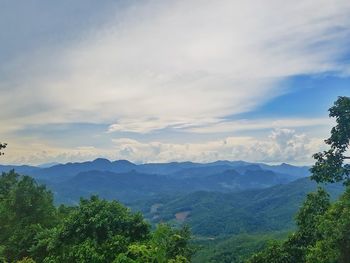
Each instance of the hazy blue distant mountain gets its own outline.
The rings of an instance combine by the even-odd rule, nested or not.
[[[31,175],[35,173],[36,172],[41,170],[41,168],[33,166],[23,165],[0,165],[0,172],[7,172],[11,170],[17,170],[15,171],[21,174],[27,175]]]
[[[239,160],[240,161],[233,161],[223,160],[219,160],[211,163],[208,163],[208,165],[228,165],[232,167],[237,167],[244,166],[252,164],[251,163]]]
[[[177,172],[181,170],[191,168],[204,166],[205,164],[189,162],[171,162],[169,163],[152,163],[142,164],[137,167],[137,171],[139,171],[145,173],[166,174],[176,173]]]
[[[93,170],[79,173],[75,176],[66,178],[64,181],[52,180],[46,180],[41,177],[38,179],[47,184],[53,191],[58,202],[71,203],[78,201],[80,196],[88,197],[92,194],[97,194],[104,198],[111,199],[117,199],[124,202],[130,202],[159,195],[170,194],[184,194],[199,191],[234,192],[250,189],[256,189],[265,188],[279,184],[285,184],[295,179],[290,176],[276,173],[266,170],[247,170],[242,174],[231,168],[227,171],[221,166],[213,166],[214,170],[210,170],[207,176],[204,172],[202,176],[187,176],[165,175],[142,173],[134,170],[123,173],[116,173],[108,171],[101,171]],[[224,172],[214,173],[220,169]]]
[[[62,163],[55,162],[52,162],[48,163],[44,163],[37,166],[37,167],[42,168],[49,168],[53,166],[61,164]]]
[[[13,169],[20,173],[24,173],[46,181],[48,180],[55,181],[64,181],[82,172],[95,171],[108,171],[118,173],[123,173],[132,171],[136,171],[141,173],[167,175],[180,178],[183,177],[199,177],[217,174],[229,170],[233,169],[242,174],[249,170],[249,171],[258,170],[267,170],[282,174],[296,178],[308,176],[309,174],[308,167],[299,167],[286,164],[276,165],[269,165],[257,163],[252,163],[241,161],[218,161],[210,163],[177,162],[163,163],[134,164],[126,160],[111,161],[100,158],[93,161],[74,163],[58,164],[51,166],[52,164],[46,165],[40,167],[28,166],[0,166],[0,171],[6,171]]]
[[[78,174],[66,181],[57,183],[48,183],[49,188],[53,190],[57,202],[70,203],[74,203],[78,201],[80,197],[87,197],[93,194],[97,194],[102,198],[119,200],[125,202],[133,201],[156,196],[158,194],[169,192],[173,192],[181,190],[181,185],[163,176],[150,174],[144,174],[134,171],[122,173],[115,173],[108,171],[89,171],[87,172],[82,172]]]
[[[173,173],[167,174],[170,176],[176,178],[198,178],[221,173],[228,170],[232,170],[232,166],[224,164],[221,165],[205,166],[194,167],[182,169],[177,171]]]
[[[298,167],[300,166],[295,166],[284,163],[280,164],[282,165],[273,165],[259,164],[259,166],[263,169],[267,169],[275,172],[292,175],[296,177],[305,177],[310,175],[310,170],[309,172],[310,167],[304,166]]]
[[[306,177],[310,175],[309,167],[304,166],[300,167],[287,164],[275,165],[270,165],[259,163],[252,163],[241,161],[217,161],[210,163],[181,163],[159,164],[149,164],[149,167],[154,169],[154,173],[169,174],[173,176],[184,177],[193,177],[209,175],[223,172],[224,171],[232,169],[232,168],[240,173],[256,170],[258,171],[267,170],[277,173],[291,176],[295,179],[302,177]],[[145,172],[153,170],[151,169],[145,169],[141,166],[137,166],[139,170]],[[175,170],[175,172],[168,172],[172,170]],[[180,169],[185,166],[188,168]]]
[[[246,164],[248,165],[236,166],[235,169],[236,170],[241,173],[245,173],[247,171],[263,171],[264,169],[258,164]],[[266,170],[270,171],[267,166]]]
[[[93,161],[84,162],[80,163],[73,163],[61,164],[39,170],[29,174],[35,177],[47,181],[64,181],[75,176],[76,175],[83,172],[94,171],[108,171],[121,173],[130,171],[135,169],[136,165],[128,161],[124,160],[120,160],[112,162],[106,159],[99,158]]]
[[[309,173],[307,167],[298,167],[286,164],[276,165],[271,165],[252,163],[241,161],[218,161],[210,163],[177,162],[163,163],[135,164],[125,160],[111,161],[100,158],[93,161],[78,163],[59,164],[48,167],[20,166],[0,166],[0,171],[7,171],[14,169],[19,173],[32,176],[42,183],[46,184],[53,190],[58,201],[71,203],[77,201],[80,196],[87,196],[93,193],[98,194],[109,199],[119,199],[127,202],[164,193],[186,193],[199,191],[235,192],[250,189],[257,189],[264,188],[279,184],[285,184]]]
[[[276,165],[270,165],[240,161],[218,161],[210,163],[177,162],[165,163],[134,164],[126,160],[111,161],[100,158],[93,161],[74,163],[59,164],[48,167],[20,166],[0,166],[0,171],[7,171],[14,169],[19,173],[32,176],[40,182],[48,185],[55,194],[57,202],[73,203],[79,200],[80,196],[88,196],[92,194],[96,194],[109,199],[118,199],[125,202],[129,202],[162,194],[187,193],[198,191],[234,192],[250,189],[259,189],[287,183],[309,174],[307,167],[298,167],[286,164]]]

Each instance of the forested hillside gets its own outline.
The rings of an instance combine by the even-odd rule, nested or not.
[[[270,231],[292,230],[295,225],[293,218],[308,193],[317,189],[317,184],[308,178],[304,178],[284,185],[279,185],[264,189],[248,190],[235,193],[203,192],[197,192],[186,195],[159,198],[143,202],[132,204],[131,207],[135,207],[135,210],[140,210],[150,221],[155,223],[164,221],[176,224],[186,223],[190,225],[195,235],[211,237],[237,234],[242,233],[260,233]],[[344,191],[344,187],[340,184],[335,184],[326,186],[334,201]],[[178,218],[182,214],[184,218]]]

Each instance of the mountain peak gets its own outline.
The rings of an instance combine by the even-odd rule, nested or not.
[[[292,165],[285,163],[281,163],[281,166],[284,167],[291,167]]]
[[[106,164],[110,164],[111,163],[108,159],[102,158],[98,158],[92,161],[92,163]]]
[[[115,160],[117,161],[113,161],[113,164],[130,165],[135,165],[135,164],[127,160]]]

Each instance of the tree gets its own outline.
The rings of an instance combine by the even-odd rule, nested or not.
[[[320,236],[315,244],[309,250],[307,257],[306,262],[311,263],[346,263],[350,262],[350,189],[348,186],[345,192],[337,202],[332,205],[324,215],[320,219],[317,227],[317,231]]]
[[[2,246],[1,253],[6,260],[12,262],[22,259],[23,257],[30,256],[29,249],[33,244],[36,233],[44,228],[52,227],[56,223],[56,210],[53,204],[53,198],[52,193],[43,186],[39,185],[31,178],[27,176],[21,176],[12,170],[8,173],[3,173],[0,177],[0,243]]]
[[[5,154],[2,152],[2,149],[4,149],[8,146],[7,145],[6,143],[0,143],[0,155],[1,155]]]
[[[253,255],[247,262],[248,263],[268,263],[266,262],[273,263],[293,263],[295,262],[291,260],[290,256],[283,246],[283,243],[282,243],[275,241],[271,241],[267,248],[258,253]]]
[[[350,159],[350,156],[344,156],[349,146],[350,136],[350,97],[339,97],[332,107],[329,110],[329,116],[335,118],[337,125],[332,128],[330,137],[324,142],[330,146],[330,149],[323,152],[316,153],[314,156],[316,163],[311,169],[312,174],[311,178],[317,182],[328,182],[332,183],[342,181],[346,184],[350,184],[350,164],[344,164],[345,159]]]
[[[151,233],[149,224],[145,221],[140,213],[134,213],[116,201],[101,200],[97,196],[93,196],[89,199],[81,199],[79,206],[75,207],[67,207],[62,205],[57,208],[53,205],[53,194],[44,186],[38,185],[33,178],[19,175],[13,170],[0,176],[0,262],[21,262],[25,263],[44,262],[86,262],[155,263],[189,263],[193,250],[189,247],[190,232],[188,226],[181,229],[174,229],[166,225],[159,225],[155,232]],[[6,144],[0,144],[0,150],[6,147]]]
[[[319,188],[317,192],[308,194],[307,198],[296,217],[297,228],[296,232],[292,235],[283,243],[274,243],[266,249],[259,253],[253,256],[249,262],[254,263],[270,262],[283,263],[287,262],[328,263],[345,263],[350,262],[350,180],[350,165],[345,163],[345,160],[350,159],[346,154],[349,146],[350,136],[350,97],[339,97],[332,107],[329,110],[329,116],[336,118],[336,126],[332,128],[330,137],[324,142],[331,148],[327,150],[313,155],[316,160],[315,164],[311,169],[312,174],[311,178],[318,183],[331,183],[343,181],[347,188],[345,194],[334,204],[330,206],[329,196],[323,189]]]
[[[305,262],[308,251],[320,238],[322,234],[318,229],[319,224],[330,205],[329,194],[323,189],[319,187],[316,192],[307,194],[307,197],[299,211],[296,217],[297,230],[291,235],[288,238],[285,242],[272,242],[267,248],[253,256],[248,263],[262,263],[269,262],[284,263]]]
[[[308,194],[306,199],[303,205],[299,210],[296,216],[296,223],[298,227],[297,234],[301,243],[300,245],[308,246],[314,244],[318,240],[320,235],[317,230],[318,225],[322,216],[326,213],[330,206],[330,200],[329,195],[323,188],[319,187],[317,191]]]
[[[190,247],[189,242],[191,235],[190,228],[186,225],[179,229],[172,229],[169,225],[161,224],[157,226],[157,228],[152,235],[151,244],[156,247],[166,255],[163,258],[175,260],[178,257],[183,257],[188,262],[191,257],[193,253],[193,249]]]
[[[116,201],[102,200],[95,196],[88,199],[82,199],[77,207],[54,206],[52,193],[43,186],[37,184],[33,178],[19,175],[12,170],[8,173],[3,173],[0,178],[0,262],[65,262],[101,262],[168,263],[189,263],[192,252],[189,246],[190,233],[187,227],[180,229],[173,229],[165,225],[160,225],[155,232],[151,232],[149,224],[145,221],[140,213],[134,213]]]
[[[81,199],[79,206],[70,213],[63,223],[50,230],[44,231],[37,236],[37,243],[32,249],[34,259],[40,262],[52,262],[112,262],[119,253],[126,252],[130,243],[146,241],[150,236],[149,226],[143,219],[142,215],[138,213],[134,214],[128,209],[115,201],[100,200],[97,196],[93,196],[89,199]]]
[[[194,250],[189,246],[190,234],[189,228],[185,226],[180,229],[174,229],[165,224],[160,224],[154,232],[152,233],[149,241],[141,243],[134,243],[128,246],[128,250],[124,253],[119,254],[113,263],[185,263],[189,263]]]
[[[311,170],[313,174],[311,178],[318,182],[328,182],[332,183],[342,181],[347,187],[346,191],[335,204],[332,205],[321,219],[317,229],[321,236],[314,246],[311,247],[307,257],[307,262],[313,263],[332,262],[343,263],[350,262],[350,176],[350,165],[345,163],[345,160],[350,159],[346,154],[349,147],[350,135],[350,97],[339,97],[332,108],[330,108],[330,117],[335,117],[337,125],[331,129],[331,137],[324,142],[331,146],[329,150],[314,155],[316,162]]]
[[[93,196],[89,199],[81,199],[79,206],[72,210],[68,216],[63,222],[50,229],[42,230],[36,237],[36,243],[31,249],[31,257],[38,262],[93,262],[97,263],[101,262],[128,263],[189,263],[192,251],[189,245],[190,233],[187,227],[180,229],[173,229],[166,225],[159,225],[155,231],[151,232],[148,224],[139,213],[134,214],[127,208],[116,201],[101,200],[97,196]]]

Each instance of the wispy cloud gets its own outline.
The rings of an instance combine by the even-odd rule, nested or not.
[[[250,119],[227,121],[229,120],[218,121],[214,123],[209,124],[196,127],[194,124],[192,127],[188,127],[185,129],[187,132],[202,133],[224,133],[240,131],[250,131],[268,129],[277,129],[282,127],[287,128],[315,127],[320,126],[331,127],[333,120],[326,118],[281,118],[275,119],[272,118],[268,119],[260,119],[254,120]]]
[[[165,120],[153,118],[155,119],[128,119],[122,120],[115,124],[110,125],[107,132],[109,133],[118,132],[131,132],[143,134],[152,132],[153,131],[168,128],[188,133],[201,133],[205,134],[214,133],[230,133],[240,131],[251,131],[269,129],[285,127],[283,128],[297,128],[321,126],[330,127],[334,122],[328,118],[271,118],[249,119],[230,120],[222,118],[221,119],[217,118],[208,119],[204,118],[200,119],[193,119],[187,118],[175,120],[165,119]]]
[[[295,1],[291,2],[259,1],[159,1],[135,2],[115,19],[93,30],[89,29],[90,33],[56,50],[36,52],[31,56],[11,64],[9,74],[0,85],[2,94],[0,101],[4,109],[0,115],[9,122],[25,123],[52,122],[95,122],[116,123],[110,130],[130,129],[143,131],[145,124],[148,130],[158,129],[173,125],[184,125],[206,119],[220,119],[230,115],[247,111],[286,91],[279,85],[281,80],[292,75],[319,73],[329,71],[342,71],[343,66],[337,59],[348,50],[347,39],[350,30],[349,1]]]
[[[43,39],[40,48],[24,50],[10,60],[0,62],[0,102],[1,136],[15,141],[16,131],[25,131],[26,127],[43,125],[87,123],[109,127],[102,136],[107,140],[130,132],[140,134],[132,139],[115,139],[113,149],[106,149],[97,144],[90,148],[55,147],[49,142],[41,145],[38,140],[24,146],[13,144],[18,156],[9,149],[8,160],[34,163],[49,160],[76,160],[102,155],[113,159],[124,158],[146,161],[188,160],[241,159],[276,161],[281,159],[301,161],[317,146],[311,136],[302,136],[292,130],[302,127],[329,125],[329,121],[321,118],[286,117],[255,120],[232,120],[232,116],[256,109],[271,99],[290,92],[293,87],[285,88],[284,81],[292,76],[330,73],[342,76],[349,75],[349,67],[342,57],[350,52],[350,2],[346,0],[330,1],[326,0],[266,1],[251,0],[245,1],[171,0],[151,0],[147,1],[132,1],[121,9],[108,12],[108,19],[94,23],[93,19],[83,31],[83,22],[61,44],[54,44],[55,39]],[[171,129],[194,136],[218,134],[215,138],[230,137],[226,139],[183,143],[153,139],[147,142],[139,137],[158,131]],[[219,134],[259,129],[275,129],[278,136],[266,138],[262,141],[251,137],[234,137]],[[290,142],[282,147],[276,137],[287,134]],[[64,26],[65,31],[70,29],[69,23]],[[27,142],[31,138],[22,138]]]

